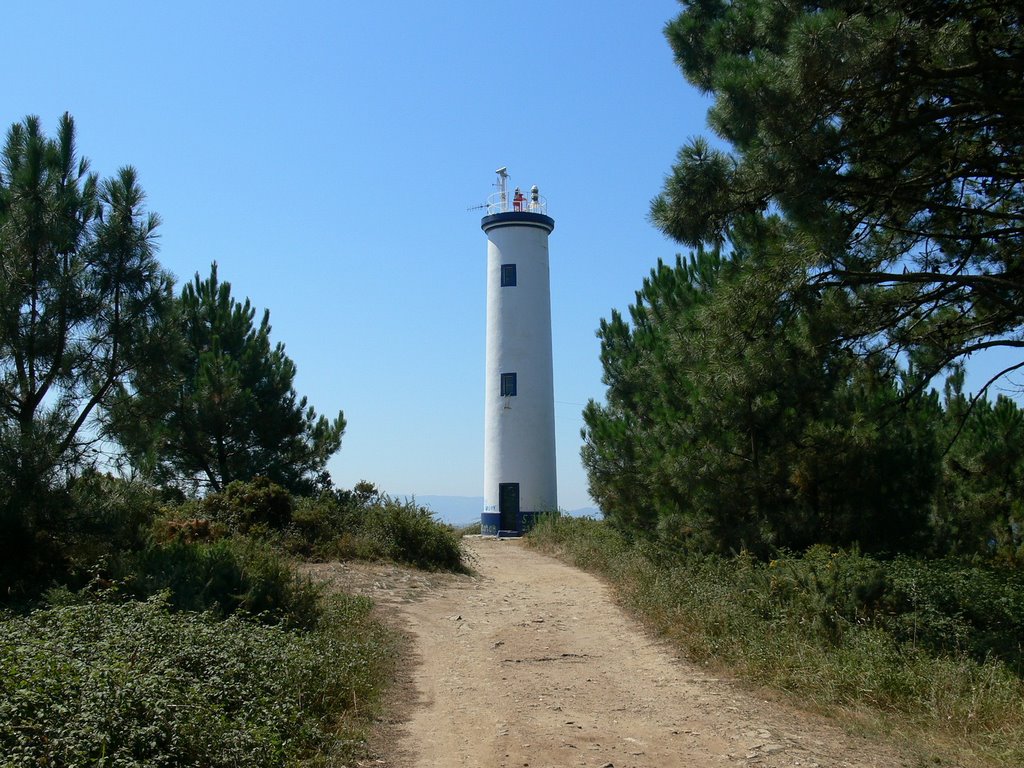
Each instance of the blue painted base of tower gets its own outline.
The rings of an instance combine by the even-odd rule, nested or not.
[[[517,512],[515,516],[515,528],[503,527],[500,513],[481,513],[481,535],[490,536],[496,536],[500,538],[522,536],[530,531],[544,513],[533,511]]]

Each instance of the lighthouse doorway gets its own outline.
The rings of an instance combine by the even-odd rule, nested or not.
[[[499,529],[505,531],[518,531],[518,522],[520,507],[520,488],[519,483],[499,483],[499,508],[500,518]]]

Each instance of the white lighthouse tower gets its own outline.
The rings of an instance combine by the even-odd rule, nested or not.
[[[509,195],[506,168],[498,169],[497,192],[490,197],[481,225],[488,238],[484,466],[484,508],[480,522],[483,535],[519,535],[529,529],[539,514],[557,510],[548,236],[555,226],[535,185],[525,195],[518,187]]]

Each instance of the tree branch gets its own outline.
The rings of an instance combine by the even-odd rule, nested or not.
[[[990,386],[996,381],[1006,375],[1024,367],[1024,360],[1004,369],[990,378],[972,397],[955,433],[942,454],[943,458],[947,455],[964,429],[968,419],[975,406],[985,395]]]

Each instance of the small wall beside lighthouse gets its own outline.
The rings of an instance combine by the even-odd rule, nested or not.
[[[488,236],[485,389],[484,504],[481,520],[483,534],[522,533],[529,529],[537,515],[557,510],[548,236],[554,227],[554,220],[544,214],[523,210],[497,212],[482,218],[481,227]]]

